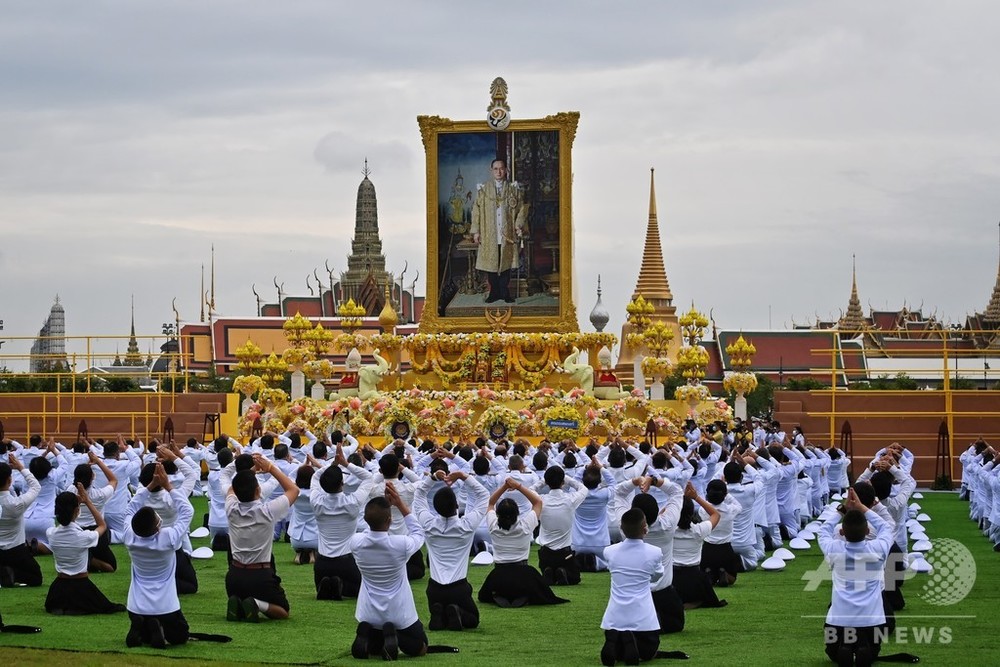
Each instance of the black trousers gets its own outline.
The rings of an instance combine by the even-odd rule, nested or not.
[[[226,596],[235,596],[241,599],[252,598],[280,607],[286,611],[290,611],[290,606],[280,578],[271,567],[254,569],[239,568],[231,565],[225,578]]]
[[[623,660],[625,656],[624,653],[624,643],[627,639],[627,635],[631,634],[635,639],[636,644],[640,661],[648,661],[653,659],[658,651],[660,642],[659,633],[656,631],[623,631],[605,630],[605,639],[609,640],[609,633],[617,632],[616,650],[615,648],[616,660]]]
[[[858,627],[859,628],[835,626],[824,623],[824,635],[825,651],[830,659],[836,662],[838,653],[841,647],[847,645],[854,654],[864,647],[869,647],[873,661],[877,657],[880,651],[880,642],[875,630],[882,626]]]
[[[171,613],[159,615],[140,615],[130,611],[129,616],[133,627],[139,626],[143,644],[148,644],[150,640],[148,625],[149,620],[158,620],[162,628],[165,640],[172,645],[177,645],[186,643],[189,637],[189,626],[182,612],[179,610]]]
[[[117,569],[117,560],[115,555],[111,548],[111,535],[109,530],[106,530],[99,538],[97,545],[89,549],[89,557],[92,559],[97,559],[109,564],[115,572]],[[93,525],[85,528],[87,530],[96,530],[97,526]]]
[[[42,582],[42,574],[39,566],[27,545],[22,544],[10,549],[0,550],[0,567],[10,567],[13,571],[14,582],[33,587],[40,586]]]
[[[198,584],[197,575],[190,556],[181,549],[175,552],[176,556],[175,581],[177,591],[179,595],[192,594],[197,593],[198,589]]]
[[[430,578],[428,582],[426,593],[429,608],[435,604],[440,604],[446,607],[451,604],[457,605],[459,609],[463,628],[476,628],[479,624],[479,611],[472,597],[473,590],[466,578],[449,584],[441,584]]]
[[[396,628],[397,643],[399,651],[410,656],[420,656],[429,642],[421,622],[417,620],[414,624],[402,629]],[[369,637],[369,644],[368,648],[371,655],[377,655],[381,653],[384,642],[384,635],[381,627],[372,627]]]
[[[426,571],[425,564],[422,556],[422,552],[418,550],[418,551],[414,553],[406,563],[406,568],[407,580],[412,581],[422,579],[425,575]]]
[[[343,596],[357,598],[361,583],[361,575],[352,554],[348,553],[342,556],[332,558],[317,554],[314,566],[314,583],[318,593],[319,585],[323,578],[339,577],[343,583]]]
[[[568,583],[571,585],[579,584],[581,579],[579,565],[575,558],[571,547],[554,550],[542,545],[539,550],[538,554],[539,560],[539,568],[544,575],[547,568],[562,568],[566,571]]]
[[[509,269],[498,273],[490,272],[486,272],[489,288],[489,293],[486,299],[491,299],[496,300],[501,299],[505,300],[511,298],[509,289],[510,275],[511,271]]]

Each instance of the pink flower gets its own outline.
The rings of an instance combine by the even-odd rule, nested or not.
[[[467,410],[463,409],[458,409],[454,413],[456,417],[461,418],[467,417],[469,413],[468,412]]]
[[[419,416],[422,418],[428,418],[432,416],[433,416],[434,412],[433,410],[429,408],[425,408],[419,412]]]
[[[290,412],[296,415],[302,415],[305,411],[305,407],[301,405],[295,405],[290,408]]]
[[[597,417],[597,413],[595,409],[591,408],[589,409],[588,409],[586,414],[588,419],[591,420],[595,419]]]
[[[533,417],[533,413],[529,410],[526,407],[525,409],[521,409],[518,414],[528,419],[532,419]]]
[[[418,388],[413,388],[409,390],[409,395],[412,397],[417,397],[421,395],[422,391]]]
[[[637,397],[644,397],[644,392],[642,389],[636,388],[631,391],[631,395]]]
[[[384,410],[387,404],[383,401],[378,401],[373,407],[374,411],[379,412]]]
[[[538,390],[538,393],[545,396],[550,396],[554,393],[554,389],[550,387],[542,387],[542,388]]]
[[[246,420],[252,423],[261,417],[259,411],[250,410],[245,415]]]
[[[569,392],[569,397],[573,398],[577,398],[581,396],[585,395],[585,391],[581,388],[576,388]]]
[[[254,402],[250,407],[250,411],[255,411],[259,413],[262,410],[263,406],[259,403]]]
[[[444,398],[441,402],[444,407],[449,409],[455,406],[455,401],[450,398]]]
[[[362,401],[356,397],[352,397],[349,401],[349,405],[352,410],[356,410],[360,409],[362,405]]]
[[[322,416],[326,418],[330,418],[334,416],[335,412],[335,410],[331,408],[326,409],[321,412]]]

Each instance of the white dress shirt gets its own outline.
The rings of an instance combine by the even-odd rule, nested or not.
[[[274,536],[274,524],[287,516],[290,509],[288,497],[283,494],[266,502],[259,499],[244,503],[239,500],[233,492],[226,496],[225,509],[229,527],[229,534],[233,561],[243,564],[270,563]]]
[[[587,499],[588,491],[582,484],[574,479],[566,477],[563,488],[551,490],[541,498],[543,505],[540,518],[540,528],[537,543],[555,551],[572,546],[572,531],[576,509]],[[571,491],[566,491],[565,487],[569,487]]]
[[[660,627],[652,597],[651,588],[665,575],[660,549],[637,539],[627,539],[603,550],[611,575],[611,588],[609,600],[600,627],[605,630],[636,631],[658,631]]]
[[[865,512],[865,518],[877,530],[875,539],[852,542],[835,538],[835,532],[842,519],[837,512],[822,525],[818,538],[819,545],[832,571],[832,602],[826,617],[826,622],[831,625],[843,627],[868,627],[884,624],[885,618],[882,596],[885,562],[893,540],[893,528],[874,512]]]
[[[675,565],[682,566],[700,566],[702,547],[704,541],[713,530],[709,520],[691,524],[689,529],[677,529],[674,534],[673,547],[673,560]]]
[[[129,612],[144,615],[162,615],[180,610],[175,578],[176,562],[175,552],[180,548],[185,537],[193,514],[193,507],[181,490],[174,489],[171,494],[176,513],[176,520],[173,526],[163,527],[151,537],[139,537],[132,531],[131,518],[142,505],[141,499],[130,502],[126,511],[126,521],[123,541],[131,559],[131,579],[126,606]]]
[[[40,483],[26,467],[22,472],[24,480],[28,487],[26,491],[18,496],[13,495],[10,490],[0,492],[0,550],[11,549],[25,543],[24,514],[36,499],[41,489]]]
[[[446,518],[428,506],[428,492],[433,484],[431,477],[424,480],[417,486],[414,501],[414,514],[424,531],[430,561],[431,579],[440,584],[451,584],[467,577],[470,549],[476,530],[485,516],[489,496],[486,489],[471,475],[465,482],[468,498],[465,515],[460,518],[456,516]]]
[[[526,513],[520,514],[512,527],[508,530],[504,530],[499,527],[495,510],[487,512],[486,521],[492,539],[494,552],[494,562],[500,564],[526,561],[529,557],[533,532],[538,523],[538,518],[534,511],[530,510]]]
[[[383,531],[375,531],[355,534],[350,540],[350,547],[362,576],[362,582],[358,597],[355,616],[359,622],[367,622],[378,628],[387,623],[392,623],[397,629],[404,629],[415,623],[418,619],[411,587],[407,579],[405,565],[409,558],[421,548],[424,542],[424,534],[419,522],[411,513],[402,519],[410,534],[396,535]]]
[[[316,518],[318,534],[318,550],[321,556],[332,558],[343,556],[351,552],[350,540],[357,531],[358,519],[364,505],[368,499],[373,483],[373,477],[370,472],[353,464],[349,464],[348,469],[355,477],[361,480],[361,484],[352,494],[345,491],[334,493],[328,493],[322,489],[319,479],[322,470],[314,474],[309,497]]]
[[[58,525],[48,528],[46,534],[48,545],[53,554],[56,573],[71,576],[82,574],[88,572],[89,554],[89,549],[98,545],[99,536],[96,530],[83,530],[78,523],[70,522],[67,526]]]

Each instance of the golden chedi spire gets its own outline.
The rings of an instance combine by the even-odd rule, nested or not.
[[[633,299],[640,294],[648,300],[655,300],[660,299],[672,302],[672,295],[666,275],[657,216],[654,177],[654,171],[651,167],[650,176],[649,213],[642,262],[636,286],[633,295]]]
[[[998,270],[997,279],[988,305],[983,317],[983,322],[996,323],[1000,323],[1000,262],[998,262]]]
[[[649,210],[646,235],[641,266],[632,300],[633,304],[641,297],[649,308],[645,315],[651,321],[661,321],[674,332],[673,340],[667,353],[668,357],[673,357],[680,345],[680,333],[676,309],[672,303],[673,297],[666,275],[657,214],[655,191],[654,170],[650,169],[650,182]],[[628,335],[639,332],[634,325],[626,321],[623,326],[621,339],[622,343],[615,371],[623,384],[630,384],[635,380],[634,367],[637,356],[646,353],[641,349],[634,349],[627,343]]]
[[[385,304],[379,315],[378,320],[384,331],[389,332],[393,330],[397,325],[399,321],[398,316],[392,306],[391,294],[388,282],[387,281],[385,291]]]
[[[841,317],[838,323],[838,328],[848,334],[855,335],[859,333],[864,327],[865,321],[858,293],[856,275],[856,258],[852,253],[852,288],[847,311],[845,315]]]

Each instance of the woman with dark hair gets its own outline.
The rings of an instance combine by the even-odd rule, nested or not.
[[[290,538],[291,545],[296,554],[294,560],[295,564],[304,564],[315,563],[318,546],[318,530],[316,518],[310,499],[310,490],[315,470],[311,465],[304,465],[297,468],[295,480],[296,485],[301,491],[291,510],[287,532]]]
[[[79,464],[74,470],[74,483],[78,489],[82,487],[90,499],[91,503],[81,508],[75,521],[84,529],[96,530],[96,520],[89,508],[93,506],[100,512],[113,495],[118,483],[116,476],[96,454],[89,452],[89,464]],[[113,572],[117,570],[117,560],[110,546],[110,533],[102,530],[99,541],[90,548],[90,557],[89,570],[97,572]],[[108,484],[101,488],[91,488],[95,475],[91,466],[98,466],[104,474]]]
[[[720,515],[714,506],[698,495],[697,491],[689,481],[685,489],[683,501],[673,542],[673,584],[684,604],[685,609],[692,609],[700,607],[724,607],[727,602],[718,600],[707,574],[701,569],[702,547],[705,540],[719,521]],[[708,521],[702,521],[695,506],[696,502],[708,515]]]
[[[52,527],[53,507],[58,488],[56,475],[51,474],[53,468],[50,461],[44,456],[39,456],[32,459],[28,466],[29,471],[33,474],[41,486],[41,490],[35,501],[24,514],[25,536],[34,554],[47,555],[52,553],[48,547],[47,530]]]
[[[478,594],[479,602],[494,603],[501,607],[519,607],[527,605],[561,604],[569,601],[555,596],[538,571],[528,563],[533,533],[538,524],[543,505],[540,496],[525,486],[514,477],[509,477],[494,492],[489,500],[486,521],[493,541],[494,567],[485,580]],[[506,491],[519,491],[530,504],[530,511],[522,515],[516,502],[512,498],[499,499]]]
[[[77,493],[66,491],[55,496],[54,507],[57,525],[47,529],[47,541],[53,553],[56,576],[49,588],[44,607],[48,613],[63,615],[106,614],[125,611],[125,606],[110,602],[90,579],[88,573],[89,550],[97,545],[98,541],[107,531],[107,526],[101,513],[95,506],[81,483],[77,483]],[[92,530],[83,529],[78,523],[81,501],[89,511],[97,526]]]

